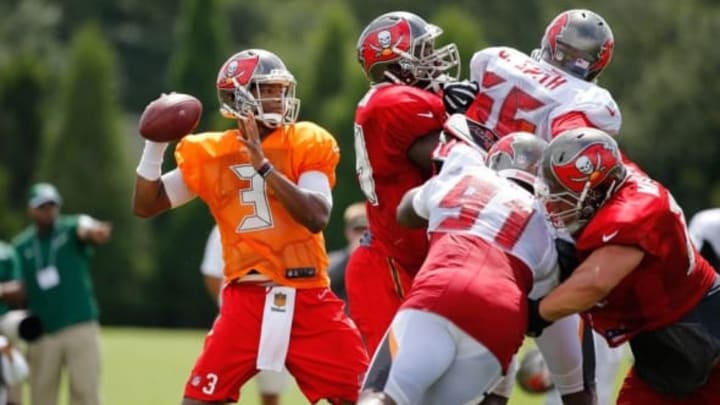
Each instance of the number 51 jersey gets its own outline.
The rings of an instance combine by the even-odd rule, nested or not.
[[[487,167],[479,153],[466,145],[458,144],[452,149],[439,174],[425,183],[414,200],[414,206],[418,214],[428,219],[428,233],[451,233],[470,234],[479,237],[523,262],[533,274],[535,288],[532,292],[532,296],[543,296],[557,284],[557,256],[552,229],[532,194],[513,182]]]

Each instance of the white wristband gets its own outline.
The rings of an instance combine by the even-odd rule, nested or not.
[[[136,171],[137,174],[147,180],[154,181],[160,179],[162,173],[161,168],[165,151],[169,143],[160,143],[146,140],[144,149],[138,165]]]

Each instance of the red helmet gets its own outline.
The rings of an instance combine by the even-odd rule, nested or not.
[[[439,27],[428,23],[420,17],[410,12],[396,11],[381,15],[371,22],[362,32],[357,43],[358,60],[369,80],[373,83],[389,80],[394,82],[428,88],[439,82],[455,80],[459,77],[460,69],[459,53],[455,44],[449,44],[438,49],[434,49],[434,41],[444,32]]]
[[[612,56],[614,44],[613,34],[609,25],[600,15],[588,10],[576,9],[566,11],[555,17],[548,26],[542,39],[539,57],[551,64],[575,76],[588,81],[594,80],[610,62]]]
[[[542,157],[538,180],[535,186],[535,195],[543,201],[549,216],[555,226],[566,228],[572,234],[576,234],[583,228],[596,212],[619,187],[627,177],[627,170],[622,160],[620,151],[616,142],[611,136],[596,128],[576,128],[562,133],[553,139],[548,145]]]
[[[218,74],[216,84],[221,114],[227,118],[247,117],[248,112],[253,112],[257,120],[269,127],[274,127],[295,122],[299,112],[300,100],[295,97],[296,81],[281,59],[273,53],[263,49],[248,49],[235,54],[224,62]],[[261,87],[266,85],[281,85],[282,89],[277,96],[264,96]]]
[[[504,177],[510,178],[519,183],[532,192],[543,152],[548,143],[532,133],[519,131],[507,134],[494,143],[488,152],[486,159],[487,166],[496,171]]]

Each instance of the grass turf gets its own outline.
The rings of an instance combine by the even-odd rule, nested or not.
[[[103,359],[102,392],[104,405],[180,405],[184,384],[193,363],[201,348],[205,332],[196,330],[182,330],[119,328],[104,327],[102,331]],[[510,405],[544,405],[545,395],[529,395],[516,387],[509,402]],[[307,404],[306,400],[294,383],[291,387],[280,399],[284,405]],[[252,405],[259,404],[257,389],[253,380],[242,391],[240,403]],[[64,381],[59,405],[68,405],[67,385]],[[27,395],[27,387],[24,387],[24,404],[30,404]],[[626,361],[623,365],[624,371],[630,364]],[[618,384],[622,378],[623,371],[619,377]]]

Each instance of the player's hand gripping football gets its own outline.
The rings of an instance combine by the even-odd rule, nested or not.
[[[248,112],[245,117],[237,115],[237,120],[240,133],[238,137],[239,141],[246,147],[250,155],[250,159],[251,163],[256,170],[260,168],[266,160],[262,147],[259,131],[253,112]]]

